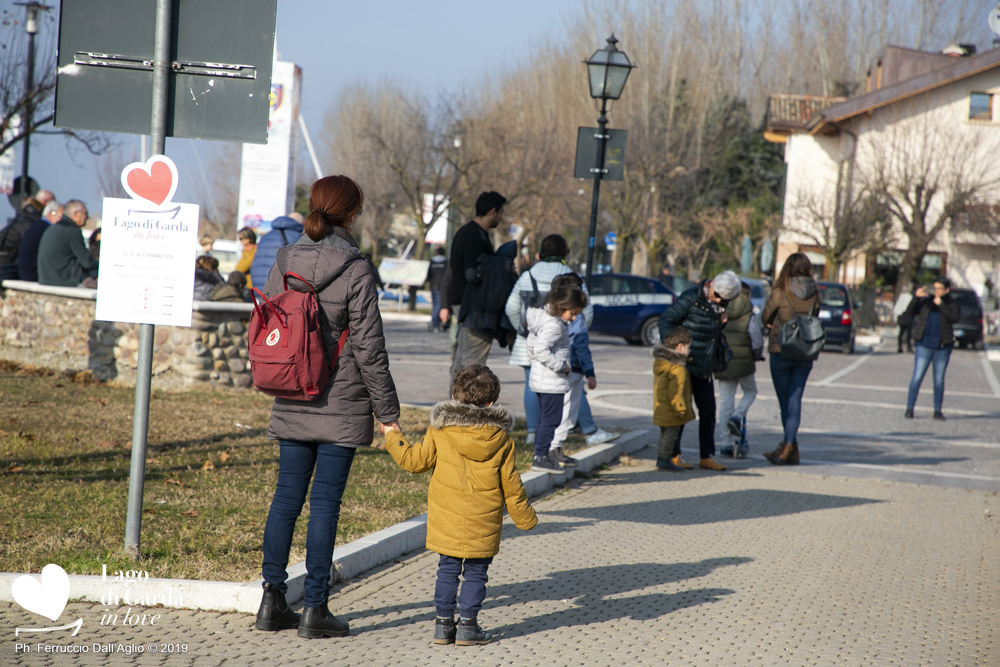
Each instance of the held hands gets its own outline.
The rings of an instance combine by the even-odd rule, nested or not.
[[[397,420],[389,423],[379,423],[380,430],[383,435],[392,430],[396,430],[401,432],[401,428]]]
[[[450,316],[450,312],[448,308],[441,308],[439,311],[439,317],[440,321],[444,322],[448,321]]]
[[[597,385],[597,382],[595,377],[591,376],[586,378],[587,382],[587,388],[591,390],[595,389]]]

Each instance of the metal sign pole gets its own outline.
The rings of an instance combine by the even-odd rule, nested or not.
[[[592,281],[594,254],[600,192],[600,184],[605,172],[604,164],[607,135],[606,127],[607,123],[606,111],[607,99],[602,97],[601,114],[598,120],[599,129],[598,133],[597,156],[595,162],[595,168],[591,170],[594,178],[587,260],[585,281],[588,292],[592,294]]]
[[[151,324],[140,324],[139,341],[128,501],[124,550],[136,559],[139,555],[144,481],[151,383],[151,373],[155,327]],[[151,127],[151,155],[164,155],[168,112],[172,7],[173,0],[157,0],[154,49]]]

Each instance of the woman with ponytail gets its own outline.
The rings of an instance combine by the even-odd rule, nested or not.
[[[268,631],[297,627],[300,638],[347,637],[350,626],[329,613],[328,604],[331,565],[340,507],[356,448],[373,443],[373,414],[384,427],[399,428],[400,405],[389,369],[378,302],[374,268],[364,260],[350,231],[363,211],[364,196],[358,184],[346,176],[329,176],[316,181],[310,189],[310,212],[304,224],[304,234],[294,243],[278,250],[263,291],[269,297],[283,290],[283,278],[290,272],[303,278],[288,277],[288,289],[317,293],[326,356],[330,358],[343,334],[348,336],[323,395],[311,402],[274,398],[268,437],[279,442],[280,452],[277,485],[264,530],[262,575],[264,591],[255,628]],[[295,525],[312,481],[306,543],[306,571],[302,616],[291,611],[285,599],[288,559]]]

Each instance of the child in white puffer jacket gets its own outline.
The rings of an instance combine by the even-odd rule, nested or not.
[[[535,455],[531,470],[552,473],[562,473],[562,467],[549,457],[549,450],[556,429],[562,421],[564,395],[570,390],[569,375],[571,370],[568,325],[587,305],[587,297],[581,289],[571,286],[566,286],[550,291],[544,308],[530,308],[527,313],[528,334],[526,344],[530,365],[530,388],[538,395],[539,417],[535,440]]]

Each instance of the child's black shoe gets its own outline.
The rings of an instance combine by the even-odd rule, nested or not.
[[[575,467],[578,466],[578,460],[564,454],[561,448],[551,448],[549,454],[549,458],[557,463],[563,468]]]
[[[456,627],[453,617],[441,618],[443,617],[436,617],[435,628],[433,644],[448,645],[455,643],[456,635]]]
[[[673,463],[671,459],[658,458],[656,465],[658,471],[669,472],[683,472],[684,468],[678,466]]]
[[[494,637],[493,634],[485,631],[478,625],[477,619],[459,619],[457,626],[455,640],[456,645],[461,646],[467,646],[487,644],[491,642]]]
[[[539,456],[535,456],[532,463],[531,470],[537,472],[542,472],[552,474],[559,474],[563,472],[563,468],[549,456],[541,457]]]

